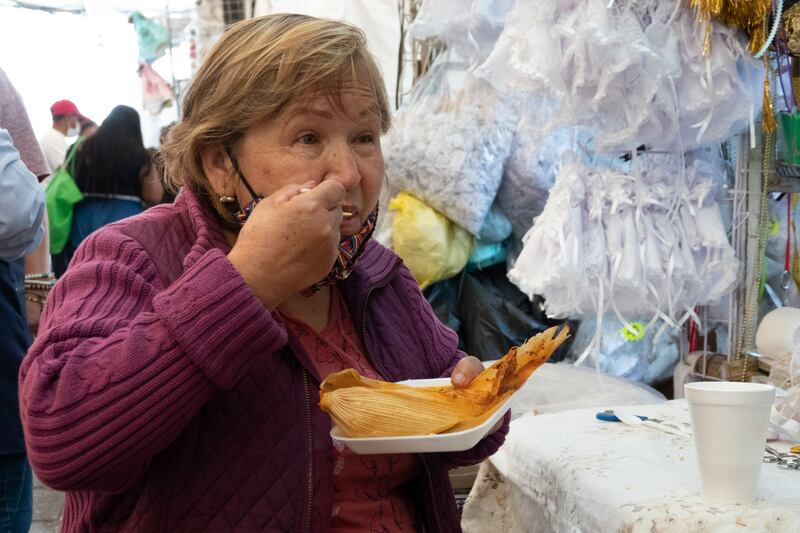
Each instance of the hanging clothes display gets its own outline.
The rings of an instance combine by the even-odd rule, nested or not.
[[[677,0],[654,1],[632,0],[609,3],[605,0],[542,0],[538,2],[518,1],[509,15],[507,23],[493,51],[476,72],[503,92],[547,97],[559,111],[545,129],[582,123],[597,128],[596,145],[598,150],[629,150],[640,145],[663,150],[686,151],[708,144],[720,142],[743,130],[758,112],[752,95],[758,94],[763,76],[763,67],[748,54],[746,41],[736,29],[714,22],[714,31],[709,34],[690,9]],[[704,55],[705,39],[712,40],[708,54]]]
[[[626,174],[615,169],[591,167],[579,162],[567,164],[562,168],[542,213],[525,236],[523,249],[508,277],[527,294],[544,296],[549,316],[572,316],[592,312],[614,311],[624,323],[625,315],[644,316],[675,326],[684,323],[693,313],[694,306],[714,303],[731,291],[737,281],[739,265],[729,241],[718,203],[717,181],[722,173],[719,167],[701,158],[690,158],[684,169],[681,156],[645,156],[634,162],[640,169]]]
[[[688,0],[520,0],[424,1],[408,33],[418,40],[437,39],[447,50],[421,79],[397,114],[396,126],[385,142],[387,178],[393,191],[410,193],[477,237],[467,270],[494,265],[506,254],[509,278],[530,300],[542,298],[548,317],[584,317],[580,361],[592,351],[600,368],[636,380],[657,381],[668,375],[677,358],[679,329],[688,321],[699,322],[696,306],[720,303],[737,286],[740,267],[727,233],[731,227],[728,184],[733,175],[720,153],[720,146],[741,132],[755,134],[764,94],[764,63],[752,56],[757,24],[768,30],[762,4],[758,13],[743,17],[743,2]],[[502,242],[496,223],[495,211],[505,214],[514,236]]]

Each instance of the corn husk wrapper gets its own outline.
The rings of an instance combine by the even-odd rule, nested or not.
[[[478,375],[466,388],[444,387],[416,387],[366,378],[351,369],[332,374],[321,384],[320,407],[329,414],[345,435],[352,438],[435,434],[462,431],[481,424],[494,413],[569,336],[569,328],[565,327],[559,332],[555,326],[533,337],[520,347],[514,347],[501,359]]]

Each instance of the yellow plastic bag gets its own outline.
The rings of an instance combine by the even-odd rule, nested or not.
[[[392,235],[393,249],[405,262],[423,289],[436,282],[454,276],[464,268],[472,252],[474,238],[470,233],[456,224],[440,213],[409,194],[402,192],[390,201],[389,208],[397,211],[392,224]]]

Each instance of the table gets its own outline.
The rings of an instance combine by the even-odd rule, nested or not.
[[[526,416],[513,421],[506,443],[496,454],[482,465],[477,480],[465,505],[462,524],[466,533],[529,532],[687,532],[800,531],[800,471],[779,470],[775,464],[763,464],[761,483],[761,499],[752,505],[740,506],[710,504],[701,499],[692,439],[663,433],[646,427],[596,421],[596,408],[590,408],[536,416]],[[626,407],[627,411],[656,418],[689,421],[685,400],[657,404]]]

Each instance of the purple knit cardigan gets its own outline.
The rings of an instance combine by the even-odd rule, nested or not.
[[[174,205],[161,206],[104,228],[90,236],[77,251],[67,274],[56,285],[46,306],[39,335],[23,363],[20,378],[20,406],[30,460],[37,475],[47,485],[67,492],[62,531],[329,531],[333,482],[329,417],[318,408],[319,377],[300,343],[289,337],[278,317],[266,311],[227,259],[228,246],[215,219],[191,191],[184,191]],[[394,253],[373,242],[368,245],[355,271],[340,287],[375,368],[389,381],[446,376],[460,357],[456,335],[438,321],[406,268]],[[412,488],[427,531],[451,532],[461,530],[447,474],[450,467],[479,462],[499,448],[507,431],[507,419],[503,428],[466,453],[421,455],[425,471]]]

